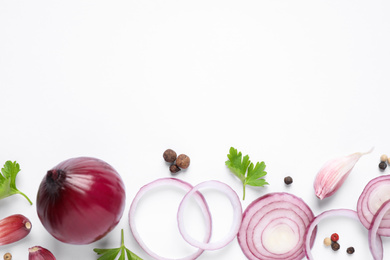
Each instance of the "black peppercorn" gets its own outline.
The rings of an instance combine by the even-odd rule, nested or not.
[[[346,251],[348,254],[353,254],[355,251],[354,247],[348,247]]]
[[[384,161],[383,161],[379,163],[379,167],[381,170],[385,170],[387,166],[386,162]]]
[[[181,170],[176,164],[172,164],[169,168],[170,172],[172,173],[176,173],[180,171]]]
[[[284,178],[284,181],[286,185],[289,185],[293,183],[293,181],[292,177],[288,176]]]
[[[166,162],[172,163],[176,160],[176,156],[177,156],[176,152],[171,149],[167,149],[163,154],[163,157]]]
[[[340,246],[338,242],[332,242],[331,246],[332,248],[332,250],[336,251],[340,249]]]

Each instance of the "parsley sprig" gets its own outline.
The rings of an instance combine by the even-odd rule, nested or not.
[[[263,177],[268,173],[264,171],[266,166],[264,162],[257,162],[255,166],[249,159],[249,155],[242,157],[242,153],[237,151],[237,149],[231,147],[227,156],[229,160],[228,159],[225,163],[230,170],[242,181],[243,185],[243,200],[245,200],[245,189],[246,185],[255,186],[263,186],[268,184]]]
[[[16,188],[16,182],[15,184],[16,177],[20,170],[20,165],[14,161],[15,162],[10,161],[6,161],[2,169],[1,168],[0,179],[0,199],[2,199],[15,194],[19,194],[25,197],[32,206],[32,204],[31,200],[22,192],[20,191]]]
[[[100,249],[96,248],[92,250],[98,254],[98,255],[102,255],[97,259],[100,260],[112,260],[116,259],[116,256],[120,253],[118,260],[125,260],[125,256],[127,255],[127,259],[130,260],[142,260],[140,257],[135,254],[125,247],[124,242],[124,241],[123,228],[121,231],[121,245],[119,248],[107,249]]]

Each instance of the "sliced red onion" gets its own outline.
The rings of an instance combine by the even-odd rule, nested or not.
[[[152,251],[145,243],[138,232],[137,229],[135,217],[137,206],[141,198],[148,192],[152,190],[157,187],[164,186],[174,186],[182,189],[186,192],[190,192],[193,187],[192,185],[188,183],[178,179],[172,178],[161,178],[163,179],[158,179],[143,186],[138,192],[132,202],[129,212],[129,222],[131,231],[135,239],[143,250],[148,254],[155,259],[160,260],[173,260],[159,255]],[[205,226],[206,230],[204,240],[205,244],[210,241],[212,228],[211,225],[211,216],[206,202],[203,196],[198,192],[194,193],[194,197],[199,205],[205,219]],[[188,256],[178,259],[175,258],[174,260],[193,260],[200,256],[205,250],[198,248],[198,250],[192,254]]]
[[[357,212],[349,209],[335,209],[331,210],[325,211],[314,218],[311,222],[306,231],[305,238],[305,243],[304,247],[305,253],[307,260],[312,260],[314,259],[311,253],[312,241],[312,233],[313,231],[322,220],[329,217],[340,216],[348,217],[349,218],[354,219],[360,222],[359,219]],[[379,255],[383,255],[383,248],[381,238],[377,235],[375,236],[376,240],[375,243],[376,249],[376,253]],[[380,259],[382,258],[377,258]]]
[[[242,208],[239,197],[238,197],[236,192],[229,186],[219,181],[212,180],[203,182],[193,187],[184,197],[179,207],[177,217],[179,230],[184,239],[192,246],[206,250],[216,250],[221,248],[225,246],[231,242],[236,236],[240,227],[242,219]],[[195,239],[188,234],[185,226],[184,215],[185,207],[189,200],[198,190],[205,188],[211,188],[219,191],[223,193],[227,196],[231,203],[233,210],[233,221],[230,230],[226,236],[222,239],[218,241],[214,242],[202,242]]]
[[[386,201],[386,203],[385,201],[376,213],[372,220],[368,235],[369,239],[369,244],[371,252],[374,258],[374,260],[382,260],[383,258],[383,253],[382,242],[377,241],[379,236],[377,235],[378,233],[379,228],[384,218],[390,211],[390,200]]]
[[[314,217],[313,212],[303,200],[289,193],[281,193],[271,193],[263,196],[252,202],[247,208],[244,213],[241,227],[237,236],[240,247],[248,259],[253,260],[295,260],[302,259],[304,255],[303,246],[303,242],[306,229],[309,224]],[[312,240],[312,245],[314,242],[316,230],[314,230]]]
[[[368,229],[370,228],[372,222],[375,215],[384,202],[388,201],[390,198],[390,175],[384,175],[373,179],[367,184],[359,198],[357,206],[357,210],[359,218],[362,224]],[[378,235],[385,236],[390,236],[390,212],[387,212],[383,217],[381,221],[377,231]]]

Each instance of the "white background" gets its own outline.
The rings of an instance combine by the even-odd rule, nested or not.
[[[367,182],[377,176],[390,173],[390,168],[383,172],[378,171],[379,156],[384,153],[390,154],[389,124],[390,116],[390,2],[385,0],[277,1],[231,1],[227,0],[165,1],[5,1],[1,0],[0,9],[0,162],[10,160],[19,162],[22,169],[17,178],[17,187],[35,201],[32,207],[22,196],[16,195],[0,201],[0,218],[17,213],[25,214],[34,223],[30,235],[18,243],[0,247],[0,256],[9,251],[18,259],[27,259],[27,249],[37,244],[49,249],[60,259],[97,259],[93,247],[119,247],[120,230],[125,229],[125,245],[144,259],[150,259],[138,245],[129,231],[127,213],[136,192],[145,184],[159,178],[171,176],[161,154],[169,147],[192,158],[190,168],[175,176],[194,185],[212,179],[227,183],[242,197],[241,183],[224,165],[230,145],[236,147],[255,161],[265,161],[269,186],[262,188],[248,188],[243,208],[256,198],[272,191],[290,192],[304,199],[316,215],[325,210],[336,208],[356,209],[356,201]],[[93,156],[104,160],[116,168],[126,184],[126,209],[119,225],[102,240],[86,246],[68,245],[57,241],[43,228],[36,214],[35,202],[38,187],[47,170],[66,159],[79,156]],[[165,204],[160,201],[164,196],[151,196],[138,213],[139,227],[151,247],[165,256],[179,257],[192,250],[181,240],[175,228],[175,203],[181,199],[177,194],[169,194]],[[313,252],[315,259],[371,259],[367,244],[367,232],[353,221],[336,218],[321,224]],[[341,189],[331,198],[321,201],[315,197],[312,183],[319,168],[329,159],[359,151],[364,152],[375,146],[373,153],[362,157]],[[229,228],[229,203],[216,203],[224,197],[211,193],[209,199],[213,213],[217,237]],[[245,259],[236,239],[224,249],[204,253],[199,259]],[[341,235],[341,249],[336,253],[322,245],[322,239],[334,231]],[[295,180],[289,188],[284,185],[283,178],[290,174]],[[390,240],[384,238],[385,258],[390,256]],[[344,252],[349,245],[357,250],[351,257]],[[147,214],[155,205],[158,213],[154,215]]]

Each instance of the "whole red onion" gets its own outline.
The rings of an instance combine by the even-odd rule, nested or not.
[[[105,162],[96,158],[84,157],[79,157],[66,160],[47,172],[40,185],[37,197],[37,213],[43,225],[49,233],[57,239],[63,242],[73,244],[88,244],[98,240],[103,237],[117,225],[122,216],[125,205],[125,189],[124,184],[120,176],[112,166]]]

